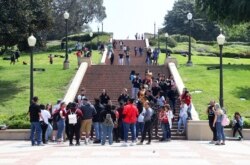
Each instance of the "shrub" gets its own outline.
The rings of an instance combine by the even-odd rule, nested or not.
[[[169,37],[167,39],[167,43],[168,47],[171,47],[172,48],[177,46],[177,43],[173,38]],[[158,39],[150,38],[149,41],[150,46],[157,46],[158,44]],[[166,42],[166,38],[162,36],[160,36],[159,41],[161,45],[164,44],[165,46]]]
[[[176,35],[171,35],[171,39],[172,38],[177,42],[189,42],[189,36],[185,35],[175,34]],[[196,43],[196,40],[192,37],[191,36],[191,41],[192,43]]]
[[[85,33],[76,35],[72,35],[68,36],[68,40],[83,42],[88,42],[92,40],[92,39],[97,37],[98,35],[98,33],[94,32],[92,37],[89,36],[89,33]],[[104,33],[99,33],[99,37],[101,38],[101,36],[108,36],[109,38],[110,34],[108,33],[102,32]],[[61,40],[65,42],[66,41],[65,37]]]
[[[23,113],[21,114],[17,114],[9,116],[11,117],[6,117],[4,120],[3,117],[1,123],[4,124],[5,124],[9,127],[7,128],[14,129],[29,129],[30,127],[30,123],[29,118],[27,113]]]

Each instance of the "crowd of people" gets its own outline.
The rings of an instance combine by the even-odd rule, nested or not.
[[[32,145],[43,145],[51,141],[60,144],[68,138],[70,146],[77,145],[83,140],[85,144],[93,143],[105,145],[107,138],[109,146],[114,142],[119,142],[123,141],[123,146],[128,146],[129,137],[128,136],[129,130],[131,133],[131,145],[141,145],[147,137],[148,141],[147,144],[151,143],[153,128],[156,137],[161,141],[170,141],[172,124],[173,120],[179,120],[178,125],[178,133],[185,133],[186,125],[186,120],[192,118],[187,114],[190,107],[191,97],[186,89],[179,98],[176,90],[176,86],[172,76],[167,77],[163,74],[159,73],[157,77],[153,77],[153,73],[146,69],[144,78],[140,77],[139,73],[132,71],[129,77],[131,81],[131,96],[125,87],[117,99],[118,105],[113,105],[110,97],[104,88],[99,97],[95,97],[93,105],[86,95],[86,89],[82,88],[80,93],[73,102],[66,104],[59,99],[55,106],[49,105],[38,104],[38,97],[34,97],[29,109],[31,128],[31,141]],[[158,133],[159,124],[161,126],[163,134],[160,138]],[[182,102],[180,107],[175,106],[178,99]],[[36,131],[37,136],[36,143],[34,136]],[[75,144],[72,142],[75,138]],[[183,125],[181,132],[181,125]],[[65,131],[66,136],[63,135]]]
[[[158,63],[157,62],[159,57],[160,51],[158,48],[146,48],[139,46],[140,47],[135,46],[131,47],[127,45],[126,46],[122,40],[118,41],[116,40],[112,40],[112,42],[107,45],[107,51],[108,49],[107,55],[111,65],[113,65],[115,57],[115,53],[114,50],[117,50],[118,65],[130,65],[131,61],[131,55],[133,51],[134,53],[135,58],[137,56],[142,57],[145,53],[145,63],[148,65],[158,65]]]
[[[86,89],[82,88],[80,94],[76,97],[75,101],[67,104],[59,99],[55,106],[49,105],[38,104],[38,97],[34,97],[29,108],[31,127],[31,142],[32,146],[37,145],[42,145],[46,144],[50,141],[60,144],[68,138],[70,146],[77,145],[82,141],[86,144],[93,143],[104,145],[107,143],[112,146],[114,140],[117,143],[123,141],[122,146],[135,145],[142,145],[147,137],[148,142],[145,144],[151,144],[154,129],[154,136],[161,141],[171,141],[171,133],[172,123],[175,119],[178,123],[177,134],[185,134],[187,122],[187,120],[192,120],[192,101],[191,96],[188,90],[184,88],[182,94],[178,96],[175,82],[172,76],[167,77],[163,74],[159,73],[154,77],[152,72],[146,69],[144,79],[135,71],[131,71],[129,78],[131,82],[131,96],[125,87],[117,99],[118,105],[113,104],[107,91],[103,89],[99,97],[95,97],[93,105],[86,95]],[[218,145],[225,145],[224,120],[225,112],[216,101],[211,101],[207,110],[210,127],[213,133],[213,139],[210,143]],[[242,140],[243,138],[242,130],[243,124],[243,119],[240,114],[236,111],[233,121],[233,136],[238,132]],[[160,138],[158,131],[159,125],[163,133]],[[131,132],[131,138],[127,135]],[[176,102],[180,102],[178,107]],[[66,136],[63,135],[65,131]],[[73,143],[74,138],[76,142]],[[131,140],[130,144],[127,142]]]

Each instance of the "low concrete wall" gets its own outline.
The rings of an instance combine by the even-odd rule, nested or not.
[[[88,67],[88,63],[84,62],[80,64],[80,66],[72,82],[69,87],[65,96],[64,97],[63,101],[67,104],[70,102],[74,101],[75,97],[77,93],[83,78],[86,72]]]
[[[189,120],[187,124],[187,140],[202,140],[200,141],[208,140],[212,140],[212,131],[210,129],[208,122],[208,120],[193,121]],[[243,129],[242,132],[245,140],[250,140],[250,129]],[[233,135],[233,133],[232,129],[228,128],[224,128],[225,136],[230,137],[234,136]]]
[[[6,130],[0,130],[0,140],[29,140],[30,138],[30,130],[28,129],[8,129]]]

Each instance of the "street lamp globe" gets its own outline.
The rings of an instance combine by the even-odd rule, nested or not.
[[[170,36],[169,35],[168,33],[165,33],[165,36],[166,38]]]
[[[224,45],[225,41],[225,37],[222,33],[222,29],[221,32],[219,36],[217,37],[217,41],[218,45]]]
[[[67,20],[68,20],[69,16],[69,14],[66,10],[64,14],[64,19]]]
[[[28,44],[30,47],[34,47],[36,43],[36,39],[33,35],[32,33],[31,35],[28,39]]]
[[[89,35],[91,38],[93,36],[93,32],[90,32]]]
[[[188,20],[191,20],[193,16],[192,13],[189,12],[187,15]]]

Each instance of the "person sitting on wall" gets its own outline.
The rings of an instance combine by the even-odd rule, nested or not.
[[[244,122],[242,117],[241,116],[239,112],[235,112],[233,122],[233,136],[234,138],[237,130],[239,134],[241,139],[243,139],[242,129],[243,127],[243,122]]]

